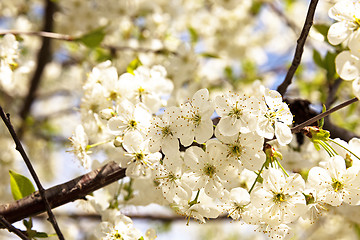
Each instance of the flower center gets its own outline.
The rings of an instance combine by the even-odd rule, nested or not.
[[[124,240],[124,239],[118,231],[119,230],[114,229],[111,233],[107,233],[107,234],[105,238],[102,239],[104,240]]]
[[[339,181],[335,179],[333,179],[333,181],[332,186],[335,192],[341,191],[343,188],[343,184]]]
[[[145,89],[140,86],[138,89],[138,94],[140,103],[141,102],[143,102],[143,95],[146,94]]]
[[[112,100],[116,100],[118,97],[119,96],[117,92],[115,91],[111,91],[109,95],[109,99]]]
[[[204,171],[205,175],[210,176],[208,177],[212,178],[216,171],[216,170],[215,166],[208,164],[207,165],[203,170]]]
[[[239,157],[241,155],[242,151],[242,146],[237,145],[233,145],[231,146],[230,147],[230,155],[233,156]]]
[[[168,125],[164,127],[161,129],[161,132],[163,136],[163,138],[167,137],[169,135],[173,135],[170,129],[170,125]]]
[[[273,202],[274,201],[276,203],[281,203],[287,201],[286,198],[287,198],[287,194],[281,193],[278,193],[274,194]]]
[[[142,161],[144,158],[144,154],[142,153],[135,153],[134,159],[136,160],[134,161]]]
[[[276,109],[273,111],[269,109],[265,115],[264,114],[265,118],[269,119],[269,120],[273,125],[277,116],[277,109]]]
[[[232,109],[229,113],[228,116],[233,117],[237,117],[235,118],[240,119],[243,113],[242,114],[242,109],[239,109],[237,106],[233,108]]]
[[[134,120],[130,120],[128,123],[128,127],[131,129],[136,129],[137,125],[137,122]]]
[[[201,115],[197,113],[198,114],[194,114],[192,119],[194,123],[194,124],[196,127],[200,125],[201,121]]]

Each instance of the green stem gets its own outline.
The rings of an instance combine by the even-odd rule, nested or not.
[[[331,152],[331,148],[330,150],[327,145],[325,145],[323,141],[320,141],[318,142],[329,155],[331,157],[335,155]]]
[[[259,171],[259,174],[258,172],[257,177],[254,182],[248,193],[250,194],[255,186],[256,184],[256,183],[260,177],[260,175],[264,167],[265,167],[266,162],[266,160]]]
[[[330,141],[335,144],[341,147],[347,151],[360,160],[360,158],[350,150],[345,147],[342,145],[338,143],[332,139],[329,138],[329,142]]]
[[[324,141],[323,141],[334,153],[334,155],[339,155],[336,151],[328,142]]]
[[[107,140],[102,142],[96,143],[89,145],[86,146],[86,150],[90,150],[89,149],[100,145],[105,144],[111,141],[112,140]]]
[[[280,163],[276,157],[275,160],[277,163],[279,167],[280,167],[287,177],[289,177],[288,173],[286,171]]]

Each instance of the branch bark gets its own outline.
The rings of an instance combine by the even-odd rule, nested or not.
[[[282,95],[284,95],[288,87],[292,82],[292,79],[301,61],[301,58],[304,50],[304,46],[311,27],[312,25],[316,7],[318,2],[318,0],[311,0],[305,22],[302,31],[298,40],[297,39],[297,44],[296,49],[292,63],[290,67],[284,80],[277,89],[278,92]]]
[[[62,184],[53,187],[44,191],[50,205],[52,209],[78,199],[82,199],[87,195],[92,192],[125,177],[125,169],[118,166],[120,165],[114,162],[110,162],[100,168]],[[8,204],[0,205],[0,213],[8,222],[12,223],[23,219],[27,217],[36,215],[46,211],[44,202],[42,200],[39,192],[38,191],[22,199]]]
[[[360,99],[355,98],[348,100],[326,111],[317,115],[314,117],[290,129],[292,133],[297,133],[301,131],[302,128],[307,126],[321,119],[322,118],[326,117],[332,113],[341,109],[353,103],[358,101]],[[325,126],[324,127],[325,129]],[[331,134],[331,131],[330,132]]]
[[[0,215],[0,223],[4,225],[9,231],[14,233],[19,237],[24,240],[29,240],[29,238],[22,232],[18,229],[11,225],[4,217]]]
[[[55,217],[51,210],[48,200],[45,195],[45,190],[42,185],[32,165],[30,160],[27,155],[11,123],[10,118],[10,114],[6,114],[6,116],[1,106],[0,107],[0,115],[5,124],[9,131],[16,145],[16,149],[21,155],[39,190],[39,191],[41,198],[45,205],[45,207],[49,217],[49,220],[54,228],[60,240],[64,240],[63,234],[62,233],[58,225]]]
[[[51,48],[51,38],[44,37],[42,40],[42,44],[37,56],[37,63],[35,71],[33,76],[31,80],[30,87],[27,95],[22,109],[20,112],[20,116],[23,121],[20,127],[17,132],[21,139],[25,129],[26,123],[25,119],[26,119],[30,111],[32,105],[36,97],[36,93],[41,81],[42,75],[46,65],[50,61],[52,57]],[[54,1],[50,0],[46,0],[43,31],[48,32],[52,32],[54,23],[53,16],[56,10],[56,5]]]

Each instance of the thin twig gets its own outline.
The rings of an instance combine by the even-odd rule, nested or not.
[[[125,177],[125,169],[120,167],[118,163],[110,162],[109,163],[84,175],[78,177],[65,183],[55,186],[49,189],[45,190],[45,194],[50,203],[52,208],[54,208],[79,199],[84,199],[84,197],[94,191],[104,187]],[[35,192],[30,195],[17,201],[7,204],[0,205],[0,215],[4,216],[10,223],[15,222],[27,217],[42,213],[46,211],[45,206],[38,192]]]
[[[300,36],[298,40],[297,39],[297,44],[296,49],[292,63],[290,67],[284,80],[277,89],[278,92],[282,95],[284,95],[286,91],[288,86],[292,83],[292,79],[301,61],[301,58],[304,50],[304,46],[311,27],[312,25],[316,7],[318,2],[318,0],[311,0],[305,22]]]
[[[335,102],[336,98],[336,93],[340,86],[340,84],[344,81],[340,78],[336,78],[333,83],[329,85],[328,95],[325,104],[326,108],[328,108]]]
[[[0,35],[12,34],[15,35],[28,35],[37,36],[45,38],[53,39],[58,40],[69,41],[73,41],[74,39],[75,38],[69,35],[56,33],[52,32],[44,31],[28,31],[10,30],[0,30]]]
[[[285,21],[286,25],[291,29],[292,29],[297,35],[300,30],[300,28],[290,19],[278,8],[277,8],[273,2],[269,2],[268,4],[269,6],[272,10],[274,12],[281,18]]]
[[[29,238],[22,232],[18,229],[11,225],[11,223],[9,223],[1,214],[0,216],[0,223],[4,226],[10,231],[8,232],[12,232],[22,239],[25,240],[29,240]]]
[[[358,101],[357,97],[352,99],[348,100],[318,115],[296,126],[290,129],[292,133],[297,133],[301,131],[301,129],[327,116],[334,112],[351,104]]]
[[[29,31],[7,30],[0,30],[0,36],[3,35],[9,34],[18,35],[28,35],[41,37],[49,39],[67,41],[78,41],[79,38],[70,35],[50,32],[44,31]],[[178,54],[177,52],[168,50],[168,49],[163,48],[159,49],[155,49],[139,47],[122,46],[118,46],[106,44],[101,44],[101,47],[104,48],[108,49],[111,51],[124,51],[141,52],[145,53],[164,54],[171,54],[177,56]]]
[[[58,226],[54,215],[51,210],[51,208],[47,199],[45,195],[45,191],[41,184],[39,179],[26,153],[22,146],[21,142],[17,136],[15,131],[11,123],[10,118],[10,114],[5,114],[5,113],[0,105],[0,115],[8,129],[16,145],[16,149],[21,155],[39,190],[41,197],[45,204],[46,210],[48,214],[49,218],[49,220],[53,226],[60,240],[63,240],[64,238],[59,227]]]
[[[42,78],[43,72],[47,63],[51,61],[52,56],[51,47],[51,38],[44,37],[42,40],[42,44],[37,56],[37,60],[36,67],[35,71],[30,82],[30,86],[22,108],[20,112],[20,116],[23,120],[21,125],[17,132],[19,137],[21,139],[25,129],[26,125],[26,119],[29,114],[32,105],[36,98],[36,93],[40,84]],[[46,0],[43,31],[46,32],[52,32],[54,23],[53,16],[56,9],[56,5],[54,1],[50,0]]]

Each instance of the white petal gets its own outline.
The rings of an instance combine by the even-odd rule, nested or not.
[[[290,143],[292,139],[293,136],[290,129],[286,124],[278,122],[276,122],[275,125],[275,135],[279,144],[283,146]]]
[[[349,37],[349,35],[353,32],[347,26],[347,22],[345,21],[340,21],[342,22],[337,22],[331,25],[328,31],[328,35],[327,36],[330,43],[334,45],[337,45],[341,43]]]
[[[359,68],[360,66],[359,59],[355,56],[350,53],[350,51],[344,51],[337,55],[337,56],[335,60],[337,74],[338,73],[342,79],[347,80],[352,80],[358,77],[359,75]]]

